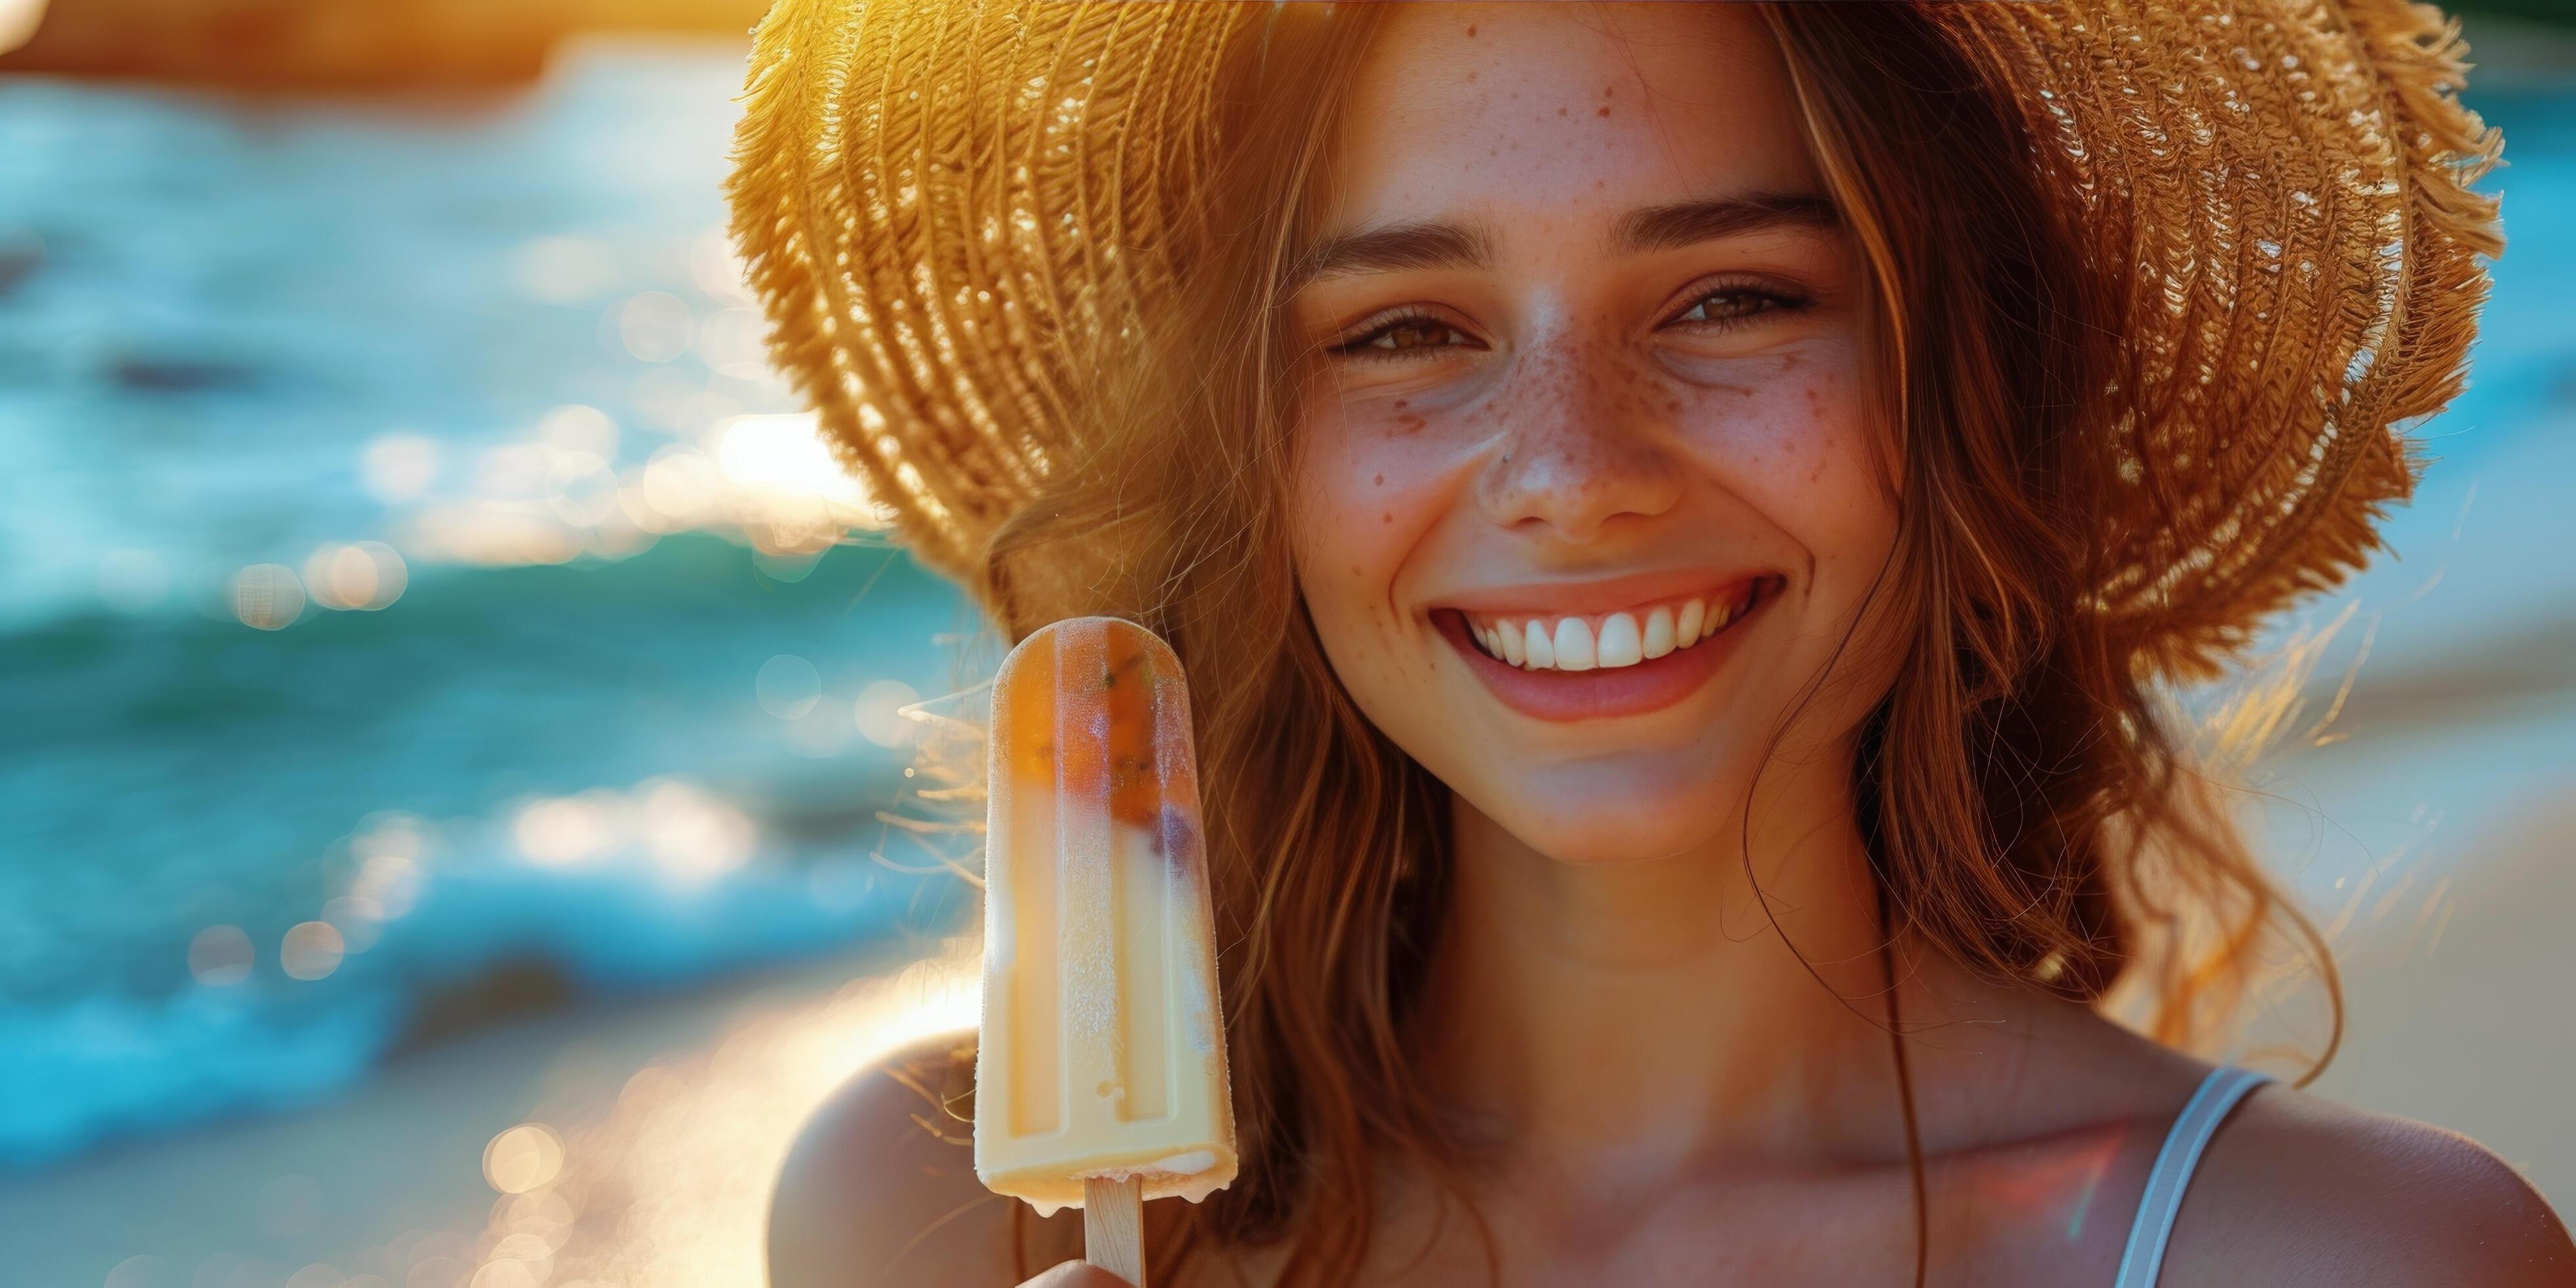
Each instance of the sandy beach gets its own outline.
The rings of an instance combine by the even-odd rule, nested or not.
[[[140,1146],[112,1150],[0,1188],[0,1278],[13,1285],[220,1288],[530,1287],[536,1284],[746,1286],[763,1282],[758,1240],[772,1178],[797,1125],[834,1085],[888,1045],[973,1022],[972,987],[951,953],[903,967],[902,954],[879,949],[677,998],[533,1018],[469,1034],[396,1059],[351,1095],[313,1111],[234,1122]]]

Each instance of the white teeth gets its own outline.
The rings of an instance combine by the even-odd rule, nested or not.
[[[1527,657],[1526,664],[1531,669],[1551,669],[1557,666],[1553,642],[1537,620],[1531,620],[1525,624],[1523,642]]]
[[[1676,646],[1673,611],[1667,606],[1658,606],[1649,613],[1643,632],[1642,655],[1645,659],[1659,658],[1672,652]]]
[[[1596,660],[1603,669],[1631,666],[1643,660],[1642,645],[1636,618],[1629,613],[1614,613],[1604,620],[1599,633]]]
[[[1565,671],[1583,671],[1595,668],[1596,660],[1593,631],[1582,619],[1569,617],[1559,620],[1552,642],[1557,669]]]
[[[1484,652],[1517,668],[1573,672],[1628,667],[1685,649],[1717,634],[1745,610],[1752,597],[1751,589],[1731,600],[1694,599],[1658,605],[1648,610],[1609,613],[1596,625],[1583,617],[1498,619],[1483,623],[1468,622],[1468,632]]]

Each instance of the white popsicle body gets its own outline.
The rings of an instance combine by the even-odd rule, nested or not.
[[[975,1126],[976,1171],[990,1189],[1027,1200],[1043,1213],[1082,1205],[1084,1179],[1139,1177],[1145,1199],[1176,1195],[1197,1201],[1231,1181],[1237,1167],[1187,692],[1176,656],[1150,630],[1116,618],[1081,618],[1053,624],[1028,637],[1005,661],[993,687],[989,769],[986,942]]]

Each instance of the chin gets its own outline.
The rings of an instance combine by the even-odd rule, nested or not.
[[[1574,864],[1619,863],[1656,859],[1708,848],[1723,840],[1735,823],[1741,791],[1728,792],[1725,777],[1683,771],[1678,765],[1635,764],[1636,757],[1620,757],[1610,761],[1495,781],[1488,790],[1462,794],[1468,802],[1524,844],[1556,861]]]

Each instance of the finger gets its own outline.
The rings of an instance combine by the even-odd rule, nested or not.
[[[1127,1280],[1099,1267],[1080,1261],[1067,1261],[1048,1270],[1024,1284],[1021,1288],[1131,1288]]]

